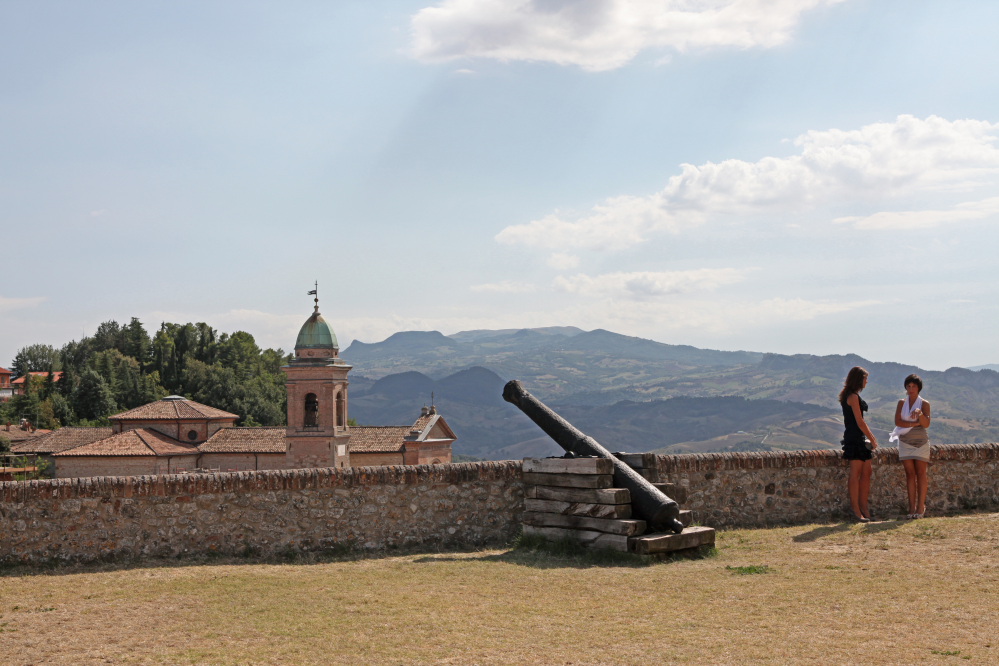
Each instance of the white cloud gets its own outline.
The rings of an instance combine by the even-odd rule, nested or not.
[[[547,261],[547,265],[558,270],[569,270],[575,268],[579,265],[580,261],[579,257],[568,253],[553,253]]]
[[[47,299],[43,297],[21,298],[11,298],[0,296],[0,312],[24,308],[35,307]]]
[[[469,290],[474,292],[497,293],[526,293],[536,291],[536,286],[523,283],[517,283],[506,280],[496,283],[490,283],[470,286]]]
[[[854,130],[810,131],[794,140],[801,153],[785,158],[767,157],[753,163],[735,159],[699,165],[683,164],[679,175],[673,176],[663,190],[648,196],[618,196],[595,205],[589,214],[569,221],[557,211],[538,220],[506,227],[495,237],[499,242],[553,248],[621,249],[645,241],[652,232],[679,232],[717,216],[802,211],[839,201],[884,201],[917,193],[966,191],[985,184],[999,171],[999,155],[995,133],[999,125],[977,120],[950,121],[934,116],[923,120],[904,114],[891,123],[877,123]]]
[[[617,272],[591,277],[581,273],[569,278],[558,276],[554,282],[555,288],[561,292],[591,296],[622,297],[641,300],[662,296],[679,294],[696,290],[710,290],[722,285],[735,283],[744,279],[744,271],[728,268],[723,269],[701,269],[682,271],[660,272]]]
[[[682,52],[694,48],[726,47],[747,48],[770,48],[787,42],[804,12],[843,0],[448,0],[423,9],[412,17],[412,56],[433,63],[463,58],[488,58],[503,61],[537,61],[579,66],[588,71],[603,71],[623,66],[645,48],[671,48]]]
[[[858,216],[835,218],[834,223],[852,223],[853,228],[875,230],[900,230],[928,228],[950,223],[982,219],[999,212],[999,196],[979,201],[959,204],[948,210],[924,210],[893,212],[882,212],[862,217]]]

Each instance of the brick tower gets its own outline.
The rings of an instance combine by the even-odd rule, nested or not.
[[[282,370],[286,373],[287,402],[286,465],[287,469],[326,467],[349,467],[349,446],[350,432],[347,423],[347,375],[351,367],[340,359],[337,339],[331,327],[320,314],[316,296],[314,312],[301,329],[296,342],[294,357]]]

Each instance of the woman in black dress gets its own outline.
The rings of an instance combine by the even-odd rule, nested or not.
[[[843,410],[845,429],[844,436],[841,442],[843,450],[843,460],[850,460],[850,471],[848,485],[851,509],[858,520],[862,522],[869,522],[868,498],[872,468],[871,461],[873,449],[877,447],[877,442],[864,420],[863,413],[868,410],[868,405],[859,395],[867,383],[868,372],[857,365],[849,371],[838,398]]]

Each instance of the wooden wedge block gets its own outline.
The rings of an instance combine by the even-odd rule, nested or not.
[[[678,504],[682,505],[688,500],[688,488],[681,486],[677,486],[672,483],[653,483],[654,488],[655,487],[672,499],[674,499]]]
[[[713,545],[715,541],[715,529],[708,527],[686,527],[681,534],[657,534],[629,537],[629,549],[633,552],[639,554],[652,554],[669,552],[706,545]]]
[[[551,500],[574,503],[621,504],[631,504],[630,490],[624,488],[592,489],[583,489],[541,486],[527,486],[526,496],[533,499]]]
[[[658,481],[658,474],[657,470],[650,468],[633,468],[633,472],[634,471],[651,483],[654,483]]]
[[[587,516],[566,515],[554,513],[545,513],[525,512],[522,517],[522,522],[526,525],[541,527],[556,527],[597,531],[612,534],[622,534],[626,536],[635,536],[644,534],[646,527],[645,521],[639,520],[627,520],[594,518]]]
[[[565,539],[571,539],[579,542],[589,548],[602,548],[624,552],[628,552],[629,546],[629,536],[617,535],[591,531],[566,529],[551,527],[537,527],[523,524],[523,534],[528,535],[537,535],[553,541]]]
[[[693,521],[693,511],[687,510],[680,510],[678,518],[684,527],[689,527]]]
[[[608,475],[613,473],[613,461],[605,458],[577,458],[573,459],[559,458],[524,458],[522,465],[523,473],[573,474]]]
[[[614,455],[620,460],[634,469],[648,468],[653,469],[657,467],[656,462],[656,454],[650,453],[615,453]]]
[[[619,519],[627,519],[632,517],[632,509],[630,504],[617,504],[575,503],[534,499],[525,499],[525,511],[587,516],[596,518]]]
[[[583,488],[611,488],[614,484],[612,475],[557,474],[524,472],[523,477],[523,483],[532,485]]]

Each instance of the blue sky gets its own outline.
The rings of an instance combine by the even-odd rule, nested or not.
[[[994,362],[999,204],[999,3],[872,0],[674,1],[454,0],[442,3],[0,2],[0,237],[9,265],[0,288],[0,364],[6,365],[20,347],[37,341],[59,345],[108,320],[138,316],[153,330],[163,321],[205,321],[224,331],[248,330],[265,346],[289,348],[312,303],[305,293],[318,279],[322,309],[342,341],[378,341],[396,331],[575,325],[702,347],[795,353],[850,353],[937,369]]]

